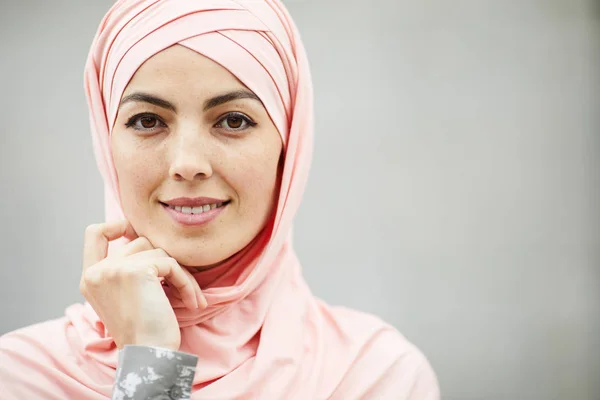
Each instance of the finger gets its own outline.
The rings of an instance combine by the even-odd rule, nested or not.
[[[181,267],[184,272],[192,284],[199,306],[199,308],[203,309],[207,307],[208,304],[206,299],[202,292],[201,288],[200,288],[199,284],[195,278],[186,267]]]
[[[186,308],[185,304],[179,299],[178,298],[170,297],[168,299],[172,307],[173,308],[175,309]]]
[[[201,288],[200,288],[199,284],[194,277],[186,268],[181,266],[178,264],[181,269],[189,281],[193,290],[198,306],[198,308],[202,309],[206,308],[208,304],[206,299],[202,292]],[[180,290],[176,288],[175,292],[179,294],[181,299],[182,294]]]
[[[159,248],[152,248],[154,249],[141,251],[138,253],[132,254],[124,258],[128,261],[134,261],[132,262],[143,260],[148,260],[158,258],[169,257],[169,255],[163,250]],[[159,280],[163,286],[166,286],[166,282],[164,277],[159,277]],[[177,291],[171,291],[178,294]]]
[[[134,240],[128,243],[123,246],[114,254],[118,257],[126,257],[142,252],[143,252],[155,249],[148,239],[144,237],[139,237]]]
[[[152,260],[152,266],[156,267],[157,276],[165,278],[168,282],[170,287],[178,291],[182,300],[187,307],[192,310],[199,308],[200,304],[194,285],[198,285],[194,278],[190,279],[190,274],[185,271],[176,261],[175,259],[168,257],[169,258],[164,258]]]
[[[194,289],[197,301],[200,308],[205,308],[207,305],[207,301],[198,283],[192,274],[184,267],[180,266],[190,281]],[[152,250],[144,251],[127,257],[128,259],[135,260],[170,257],[163,249],[158,248]],[[176,298],[181,299],[181,296],[178,290],[169,290],[169,293],[176,297]]]
[[[135,253],[128,256],[127,257],[128,260],[138,260],[158,258],[169,257],[169,255],[163,250],[159,248],[152,248],[154,249],[144,250]]]
[[[83,268],[85,269],[93,265],[106,258],[108,249],[109,242],[122,237],[132,236],[136,234],[133,228],[127,220],[121,220],[121,221],[97,224],[90,225],[85,229],[83,256]]]

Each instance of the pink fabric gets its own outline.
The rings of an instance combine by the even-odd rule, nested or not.
[[[122,93],[131,77],[143,62],[161,50],[178,43],[206,56],[225,67],[260,97],[283,138],[285,158],[279,201],[270,225],[254,242],[224,266],[197,275],[210,306],[202,311],[192,312],[173,302],[182,333],[182,350],[199,356],[192,399],[439,399],[436,377],[424,356],[394,329],[375,317],[347,309],[331,307],[313,296],[302,277],[301,268],[291,243],[292,220],[298,208],[307,180],[313,143],[312,84],[304,48],[293,22],[281,3],[276,0],[119,0],[102,21],[90,52],[85,72],[85,87],[89,105],[93,140],[98,165],[104,178],[107,221],[123,218],[110,149],[110,131]],[[105,399],[110,397],[117,364],[117,349],[90,305],[75,304],[67,309],[65,317],[22,329],[3,336],[0,342],[2,399]]]

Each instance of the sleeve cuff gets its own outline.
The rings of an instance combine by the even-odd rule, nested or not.
[[[112,400],[132,400],[143,399],[166,400],[190,400],[192,385],[195,373],[198,357],[192,354],[156,347],[148,346],[126,345],[119,353],[119,362],[112,396]]]

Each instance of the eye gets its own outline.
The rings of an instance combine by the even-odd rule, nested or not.
[[[153,114],[137,114],[129,119],[125,125],[139,131],[150,131],[162,127],[166,126],[159,117]]]
[[[233,112],[227,114],[221,118],[215,126],[215,127],[220,128],[231,131],[241,131],[246,129],[257,125],[254,121],[244,114],[237,112]]]

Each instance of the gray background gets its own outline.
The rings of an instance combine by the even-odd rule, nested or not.
[[[313,69],[316,95],[316,151],[310,184],[297,221],[295,242],[313,292],[331,302],[379,314],[396,326],[425,352],[438,374],[444,399],[600,400],[600,8],[597,2],[581,0],[411,1],[294,0],[286,2],[303,35]],[[96,27],[111,1],[47,0],[2,1],[0,11],[1,153],[0,240],[0,333],[60,315],[68,304],[81,300],[78,290],[83,229],[87,224],[103,220],[101,183],[93,157],[82,84],[83,64]]]

